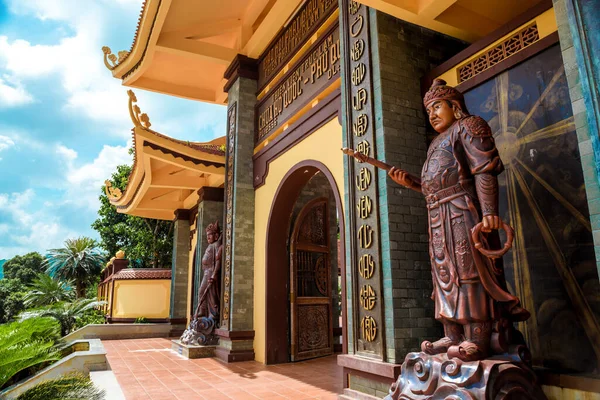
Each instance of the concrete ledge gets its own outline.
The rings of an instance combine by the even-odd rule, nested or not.
[[[399,375],[401,370],[401,365],[383,362],[362,357],[350,355],[338,355],[337,360],[338,365],[346,369],[355,370],[389,379],[395,381]]]
[[[172,325],[168,323],[158,324],[154,323],[144,324],[133,324],[127,323],[125,324],[90,324],[64,337],[64,341],[71,341],[79,339],[101,339],[105,340],[118,339],[153,338],[171,337]]]
[[[33,376],[17,383],[0,392],[0,399],[14,399],[27,390],[45,381],[55,379],[66,374],[74,372],[80,372],[88,375],[90,371],[104,371],[109,369],[106,357],[106,352],[100,340],[98,339],[75,340],[70,345],[73,349],[81,348],[85,343],[89,343],[89,349],[84,351],[76,351],[40,371]]]
[[[216,346],[188,345],[182,343],[178,340],[172,340],[171,350],[189,359],[210,358],[215,356],[215,350]]]

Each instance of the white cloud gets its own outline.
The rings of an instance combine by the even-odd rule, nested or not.
[[[95,121],[101,121],[108,126],[107,131],[125,137],[132,122],[128,119],[127,96],[124,89],[105,67],[101,50],[104,33],[110,25],[111,19],[110,13],[120,13],[126,10],[139,9],[141,0],[120,0],[116,5],[121,9],[116,10],[114,1],[64,0],[57,1],[37,0],[12,0],[9,4],[10,11],[18,15],[33,15],[39,19],[60,21],[71,27],[74,32],[71,36],[59,40],[56,44],[46,45],[34,44],[22,39],[10,40],[5,36],[0,36],[0,69],[4,69],[14,79],[25,82],[43,78],[52,75],[57,75],[67,95],[67,99],[64,108],[66,112],[83,115]],[[21,100],[33,101],[23,87],[13,85],[15,91],[21,95]],[[2,102],[2,84],[0,80],[0,105]]]
[[[13,78],[8,75],[3,75],[4,79],[0,78],[0,107],[15,107],[33,102],[33,97],[25,90],[20,81]]]
[[[43,252],[48,249],[61,246],[66,238],[79,236],[75,232],[61,224],[60,219],[51,208],[34,208],[33,202],[35,195],[33,189],[28,189],[23,192],[19,192],[8,194],[0,194],[0,207],[7,221],[0,224],[0,233],[5,236],[4,245],[0,246],[0,258],[11,258],[18,254],[24,254],[31,251],[38,251]],[[5,240],[8,236],[9,241]]]
[[[77,152],[74,150],[67,147],[63,145],[59,144],[56,148],[56,152],[60,158],[64,160],[66,163],[70,165],[78,156]]]
[[[10,137],[6,136],[0,135],[0,151],[2,151],[7,149],[15,145],[15,143]]]
[[[78,166],[71,163],[66,175],[68,185],[66,189],[67,194],[65,198],[67,202],[81,207],[85,207],[96,212],[100,206],[98,201],[99,191],[105,180],[110,178],[111,174],[116,171],[116,166],[124,164],[131,164],[132,159],[128,152],[128,146],[109,146],[105,145],[98,155],[92,162],[83,164]]]

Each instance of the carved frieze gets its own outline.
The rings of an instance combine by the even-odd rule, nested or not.
[[[237,126],[237,102],[233,102],[228,109],[227,118],[228,123],[227,128],[226,166],[225,203],[226,201],[225,210],[224,251],[223,290],[223,299],[221,327],[226,329],[229,327],[230,309],[231,275],[232,247],[233,217],[233,195],[234,183],[235,141]]]
[[[318,28],[332,13],[337,7],[337,0],[308,0],[297,13],[276,39],[271,44],[260,59],[258,67],[258,85],[261,89],[272,77],[278,73],[294,54],[299,47],[305,43]]]
[[[262,141],[306,105],[313,101],[315,96],[339,76],[340,61],[339,29],[337,23],[316,43],[312,47],[302,59],[296,63],[274,88],[258,104],[256,112],[257,143]]]

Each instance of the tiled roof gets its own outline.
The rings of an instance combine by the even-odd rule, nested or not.
[[[171,279],[171,269],[159,269],[127,268],[121,270],[116,274],[113,277],[114,280],[120,280],[143,279]]]

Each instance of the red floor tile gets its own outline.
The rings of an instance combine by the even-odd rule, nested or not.
[[[171,340],[161,338],[103,341],[109,363],[124,393],[127,400],[161,400],[165,399],[186,400],[236,399],[251,400],[268,400],[285,399],[304,400],[313,399],[330,400],[337,399],[337,393],[342,393],[342,369],[337,366],[336,357],[332,356],[303,362],[268,366],[253,361],[230,364],[225,364],[215,359],[186,360],[170,350]]]

